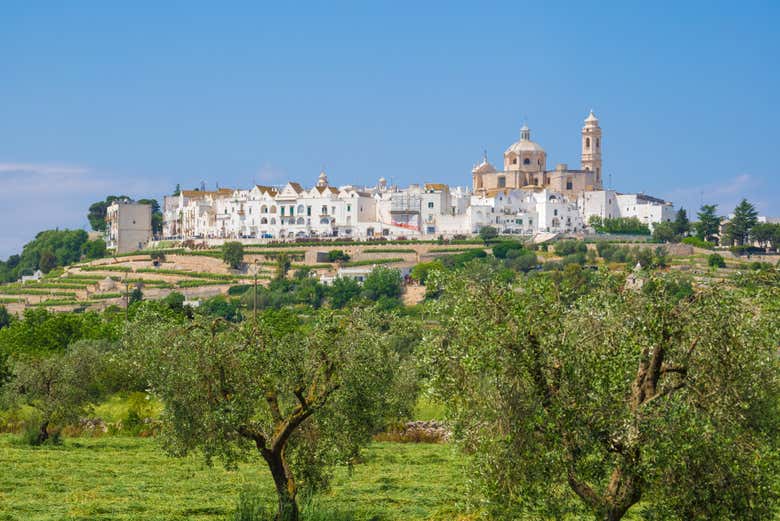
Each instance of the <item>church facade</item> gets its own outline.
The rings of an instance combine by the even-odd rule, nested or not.
[[[472,169],[472,185],[474,194],[485,197],[490,197],[501,191],[522,189],[527,190],[551,190],[563,195],[571,201],[576,201],[583,192],[602,189],[602,132],[597,119],[592,110],[585,120],[581,133],[582,148],[581,157],[581,168],[577,170],[569,169],[567,164],[559,164],[552,170],[547,170],[547,154],[543,147],[531,140],[531,130],[525,125],[521,128],[520,140],[510,145],[504,153],[503,171],[499,171],[485,159]]]

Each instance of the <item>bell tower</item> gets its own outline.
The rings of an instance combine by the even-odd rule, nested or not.
[[[599,125],[599,121],[591,110],[588,116],[585,120],[582,130],[582,147],[581,164],[582,170],[593,172],[595,173],[594,183],[599,189],[602,185],[602,131]]]

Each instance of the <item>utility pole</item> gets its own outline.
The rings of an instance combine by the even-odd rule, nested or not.
[[[125,275],[124,279],[126,292],[125,290],[125,299],[126,303],[125,314],[126,321],[128,320],[129,316],[129,284],[127,276],[128,271],[126,269],[125,271]]]

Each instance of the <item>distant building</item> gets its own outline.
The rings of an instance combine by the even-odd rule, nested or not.
[[[142,204],[126,201],[116,201],[107,208],[106,219],[107,224],[106,237],[107,247],[118,253],[126,253],[143,249],[152,238],[152,207],[148,204]]]
[[[569,233],[586,231],[591,215],[606,217],[635,217],[648,225],[673,219],[674,208],[670,203],[642,194],[623,194],[602,188],[602,128],[591,110],[581,131],[581,170],[572,170],[565,164],[559,164],[552,170],[547,170],[547,154],[541,146],[531,140],[530,130],[524,125],[519,139],[504,152],[503,171],[498,171],[485,159],[472,168],[472,189],[431,182],[401,188],[390,184],[382,177],[374,187],[331,186],[323,170],[312,188],[306,188],[295,181],[281,186],[254,186],[249,189],[185,190],[174,196],[165,197],[163,208],[163,239],[263,239],[284,240],[314,238],[429,238],[477,233],[482,226],[494,226],[503,234]]]

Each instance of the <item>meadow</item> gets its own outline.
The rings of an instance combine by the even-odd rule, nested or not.
[[[104,520],[108,521],[221,520],[231,519],[240,491],[258,495],[272,505],[275,497],[267,468],[261,461],[248,461],[231,471],[216,462],[209,468],[198,454],[178,459],[166,456],[156,439],[114,436],[66,438],[62,446],[31,447],[21,443],[15,435],[0,435],[0,521]],[[321,509],[343,513],[347,519],[383,521],[400,520],[445,520],[464,519],[466,490],[465,461],[451,444],[434,444],[373,443],[364,452],[363,461],[355,465],[336,469],[331,489],[315,498]]]

